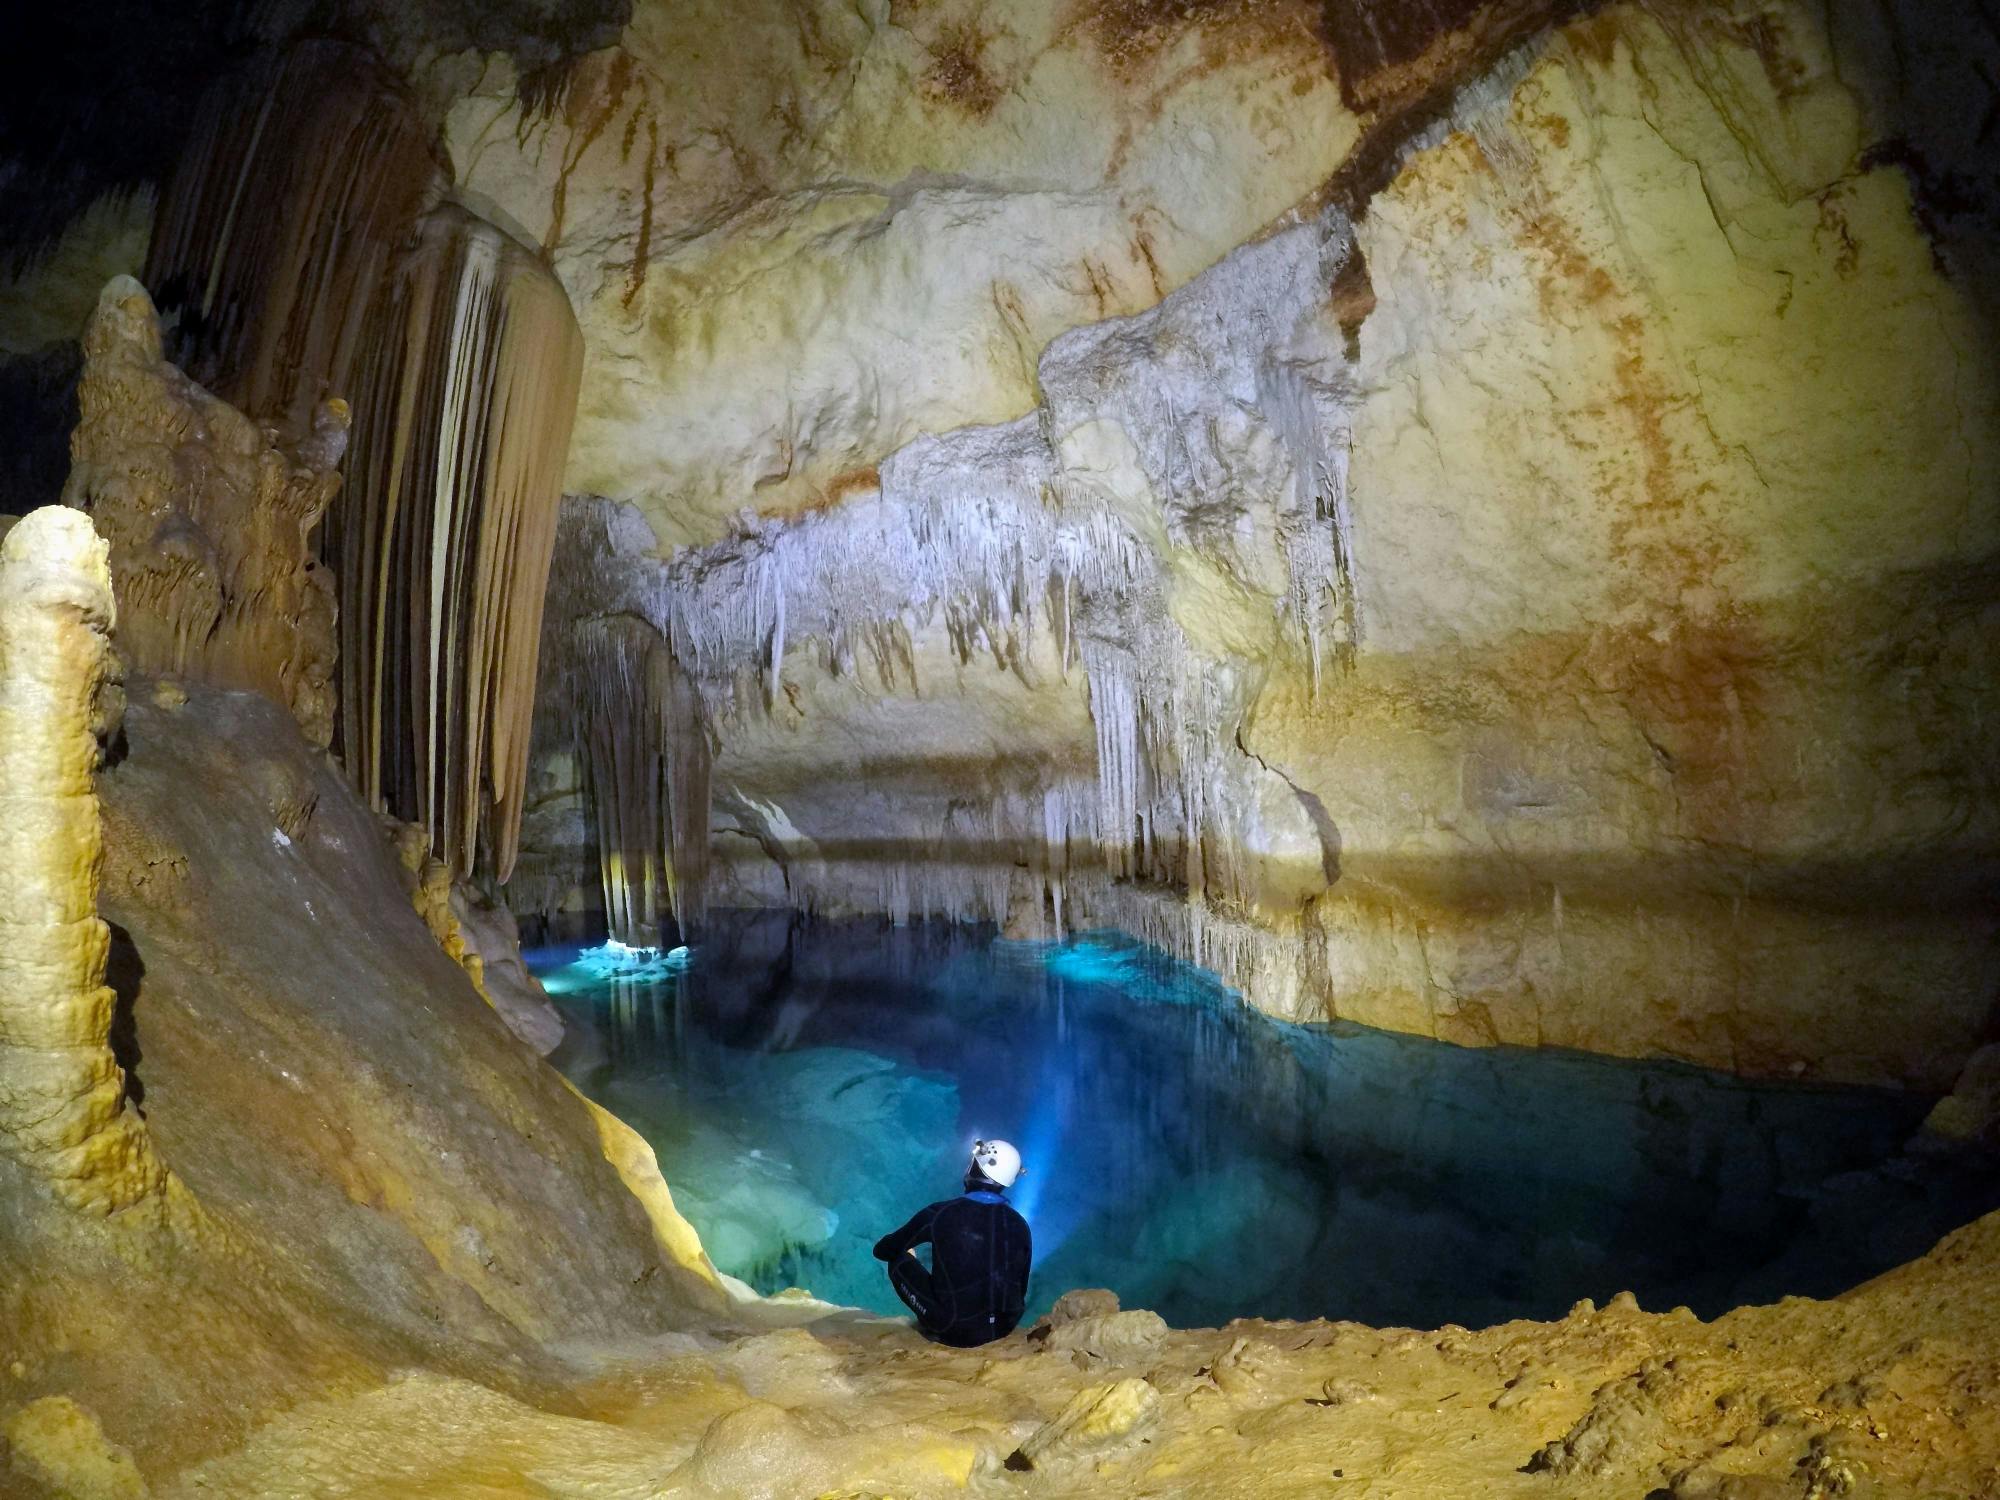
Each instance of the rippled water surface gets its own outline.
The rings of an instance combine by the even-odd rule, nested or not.
[[[954,1193],[968,1142],[982,1133],[1014,1140],[1030,1165],[1014,1196],[1036,1236],[1030,1317],[1071,1286],[1103,1286],[1182,1325],[1212,1325],[1236,1316],[1331,1317],[1422,1326],[1560,1315],[1574,1299],[1631,1289],[1648,1308],[1687,1304],[1706,1316],[1743,1300],[1838,1291],[1924,1250],[1944,1230],[1998,1201],[1990,1183],[1944,1176],[1899,1156],[1928,1101],[1869,1091],[1753,1086],[1691,1068],[1514,1049],[1471,1050],[1352,1027],[1287,1026],[1248,1009],[1210,976],[1112,933],[1055,945],[1002,942],[989,929],[863,922],[799,925],[782,913],[728,914],[687,954],[646,964],[571,947],[529,953],[571,1029],[555,1063],[652,1141],[676,1198],[721,1267],[765,1290],[799,1284],[828,1299],[899,1313],[869,1246],[925,1203]]]

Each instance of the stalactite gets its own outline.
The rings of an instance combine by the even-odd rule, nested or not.
[[[1099,837],[1106,866],[1118,876],[1131,873],[1132,847],[1136,835],[1140,794],[1141,758],[1139,738],[1139,707],[1128,665],[1116,654],[1107,652],[1093,660],[1087,656],[1090,685],[1090,705],[1097,743]]]
[[[1146,918],[1147,930],[1180,955],[1234,950],[1230,913],[1245,901],[1252,871],[1229,824],[1245,772],[1236,732],[1251,686],[1191,642],[1169,606],[1186,556],[1254,581],[1262,560],[1237,555],[1251,537],[1277,537],[1286,584],[1269,597],[1273,617],[1309,659],[1315,689],[1327,663],[1347,662],[1360,631],[1347,471],[1352,377],[1322,315],[1327,283],[1352,255],[1352,227],[1335,211],[1247,248],[1149,314],[1063,335],[1042,359],[1043,408],[1013,423],[920,437],[881,463],[878,488],[860,499],[778,521],[745,515],[735,536],[622,574],[620,604],[665,634],[722,737],[743,715],[778,711],[791,653],[812,649],[829,675],[848,675],[870,660],[881,691],[917,691],[917,638],[945,641],[963,665],[984,661],[1029,681],[1039,632],[1053,631],[1058,672],[1082,668],[1095,735],[1095,781],[1050,766],[1046,784],[993,790],[989,825],[932,824],[909,856],[840,855],[838,833],[827,846],[760,838],[784,864],[789,899],[807,909],[1006,920],[1015,870],[1037,877],[1056,932],[1087,919],[1098,888],[1175,894],[1203,918]],[[1062,435],[1084,432],[1095,436],[1074,450]],[[579,600],[577,619],[606,607]],[[627,554],[651,558],[650,536]]]
[[[1319,691],[1329,648],[1338,664],[1348,667],[1362,639],[1354,569],[1352,521],[1348,495],[1348,464],[1353,432],[1345,423],[1345,400],[1293,363],[1272,363],[1260,371],[1260,404],[1290,451],[1293,473],[1292,506],[1279,512],[1278,531],[1288,570],[1287,610],[1309,658],[1312,689]]]
[[[144,274],[175,327],[168,352],[188,373],[252,416],[304,431],[322,398],[353,395],[352,368],[369,306],[391,262],[422,213],[439,201],[448,180],[412,100],[364,51],[331,41],[310,41],[211,90],[159,207]]]
[[[108,542],[119,607],[118,644],[130,663],[146,670],[263,692],[290,708],[308,739],[324,747],[333,733],[335,604],[332,582],[318,566],[308,539],[341,482],[336,471],[347,439],[346,404],[331,400],[315,410],[310,437],[291,445],[204,390],[163,358],[159,322],[144,288],[124,275],[107,284],[84,334],[85,359],[65,502],[89,512]]]
[[[107,549],[83,514],[51,506],[28,515],[0,541],[0,1149],[31,1170],[72,1207],[99,1214],[113,1214],[179,1187],[155,1152],[147,1127],[126,1097],[126,1078],[109,1045],[115,995],[104,984],[110,932],[95,910],[102,845],[93,774],[107,717],[111,654],[107,637],[114,609]]]
[[[581,371],[582,340],[565,293],[541,259],[495,228],[453,205],[427,215],[372,311],[355,370],[357,405],[347,493],[329,520],[324,546],[344,581],[341,641],[341,748],[351,777],[379,807],[428,829],[434,850],[461,872],[473,868],[483,822],[493,869],[503,882],[510,873],[518,840],[543,603]]]
[[[334,41],[308,42],[210,92],[184,161],[163,198],[148,268],[178,320],[173,339],[184,360],[247,411],[304,432],[327,393],[349,397],[356,417],[347,491],[329,514],[321,549],[340,580],[340,747],[351,777],[384,811],[425,827],[434,852],[465,875],[484,849],[499,879],[510,873],[518,839],[541,605],[581,367],[581,339],[565,294],[540,258],[473,214],[443,202],[450,183],[413,97],[365,55]]]
[[[671,914],[684,933],[694,928],[704,916],[710,839],[710,746],[699,700],[664,639],[645,621],[628,615],[588,620],[574,637],[575,662],[570,685],[574,727],[597,827],[600,873],[611,936],[633,945],[657,943],[662,916]]]

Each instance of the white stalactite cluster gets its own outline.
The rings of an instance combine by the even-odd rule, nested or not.
[[[782,850],[790,900],[802,907],[1005,920],[1039,895],[1039,926],[1058,932],[1078,917],[1123,921],[1109,892],[1153,890],[1226,906],[1239,892],[1230,838],[1216,836],[1251,765],[1233,743],[1247,690],[1226,658],[1189,639],[1167,604],[1175,553],[1227,571],[1267,601],[1273,648],[1288,635],[1319,671],[1349,655],[1361,632],[1347,489],[1346,363],[1323,317],[1324,290],[1352,245],[1346,222],[1332,212],[1247,247],[1150,313],[1064,335],[1042,358],[1043,406],[1015,423],[921,437],[883,462],[875,493],[780,521],[745,515],[734,537],[650,568],[633,561],[612,591],[551,606],[558,633],[595,630],[592,614],[629,609],[657,628],[696,687],[718,736],[778,703],[789,654],[812,648],[829,674],[872,676],[871,692],[922,694],[916,642],[942,630],[961,665],[983,660],[1032,682],[1037,633],[1053,632],[1060,672],[1085,676],[1097,743],[1094,785],[1059,773],[1036,787],[991,787],[988,817],[934,829],[920,848],[791,849],[767,829],[760,843]],[[1130,925],[1175,951],[1233,966],[1245,941],[1221,918],[1160,916],[1158,902],[1131,897]],[[608,536],[600,524],[580,555],[557,569],[604,580]],[[633,889],[607,898],[614,912],[642,908],[647,866],[621,860]],[[1023,898],[1022,867],[1041,888]]]

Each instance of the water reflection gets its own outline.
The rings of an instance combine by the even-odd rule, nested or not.
[[[1748,1085],[1690,1068],[1513,1049],[1471,1050],[1360,1029],[1283,1025],[1246,1008],[1209,976],[1112,934],[1059,945],[1007,943],[976,927],[803,924],[766,912],[726,917],[684,966],[628,977],[579,967],[574,949],[530,954],[572,1026],[557,1065],[652,1139],[677,1198],[721,1265],[766,1290],[796,1283],[832,1299],[898,1311],[867,1250],[875,1236],[954,1187],[965,1144],[981,1133],[1014,1139],[1029,1164],[1015,1195],[1037,1236],[1031,1315],[1070,1286],[1105,1286],[1182,1324],[1216,1324],[1236,1315],[1344,1317],[1422,1325],[1558,1315],[1573,1299],[1632,1288],[1646,1306],[1690,1305],[1706,1316],[1742,1300],[1837,1291],[1923,1250],[1938,1234],[2000,1200],[1992,1182],[1950,1177],[1898,1157],[1926,1102],[1881,1092]]]

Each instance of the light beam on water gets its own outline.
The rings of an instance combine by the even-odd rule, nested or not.
[[[655,950],[543,950],[529,956],[572,1028],[555,1060],[580,1087],[642,1131],[718,1265],[765,1291],[796,1283],[832,1300],[900,1312],[868,1248],[927,1202],[954,1195],[976,1135],[1012,1139],[1027,1169],[1010,1196],[1035,1231],[1031,1316],[1072,1286],[1105,1286],[1184,1325],[1240,1316],[1330,1316],[1423,1326],[1559,1314],[1577,1298],[1634,1289],[1644,1304],[1713,1312],[1741,1300],[1835,1292],[1914,1254],[2000,1196],[1924,1184],[1899,1162],[1894,1235],[1864,1189],[1921,1118],[1925,1100],[1865,1091],[1750,1085],[1690,1068],[1512,1049],[1473,1050],[1353,1028],[1289,1026],[1247,1009],[1213,977],[1112,933],[1055,945],[997,941],[989,929],[857,922],[803,926],[777,913],[719,916],[693,963]]]

